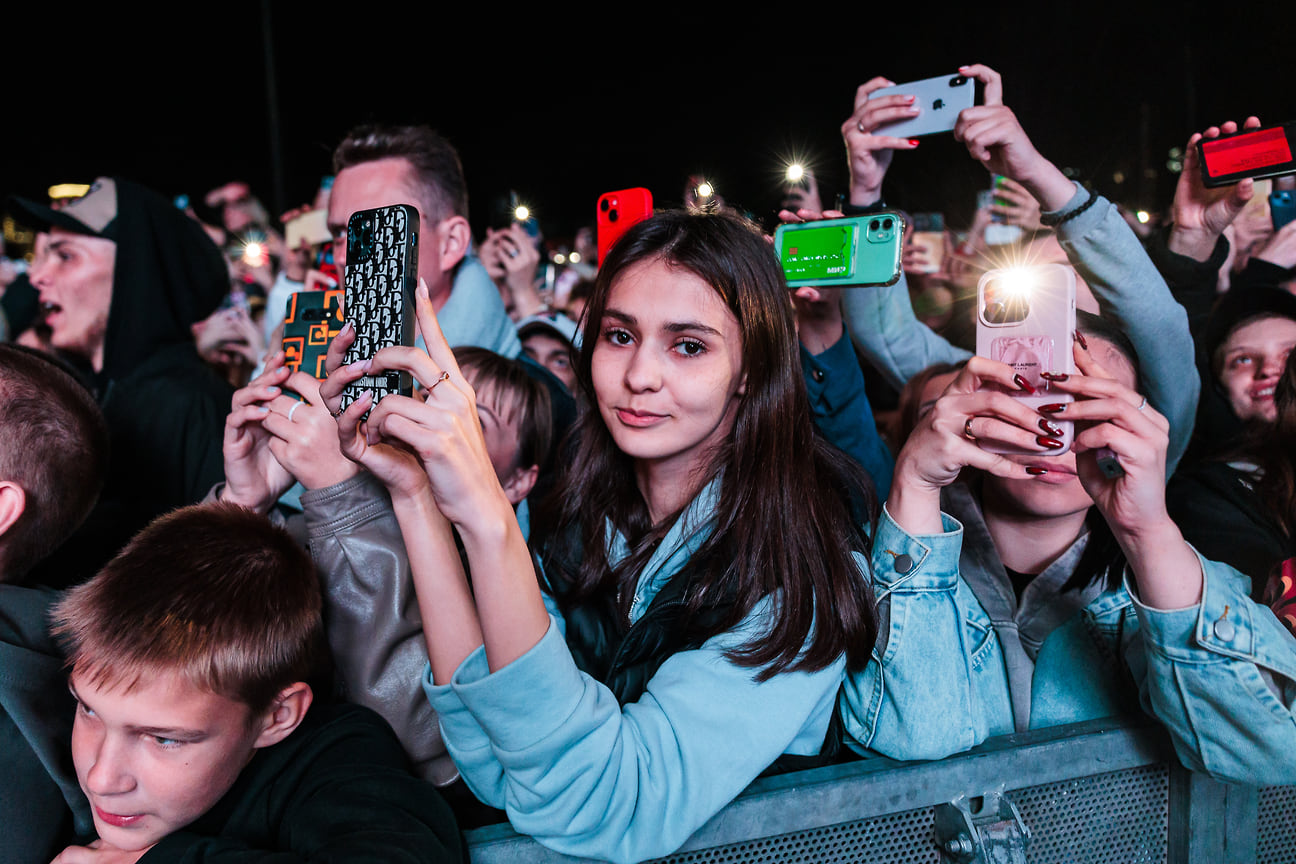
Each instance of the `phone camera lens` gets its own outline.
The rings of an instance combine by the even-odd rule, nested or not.
[[[608,212],[608,218],[609,222],[616,222],[619,217],[618,211],[614,209]]]
[[[879,220],[874,219],[870,223],[870,230],[876,231],[879,227]]]
[[[603,212],[607,212],[609,208],[609,203],[607,199],[600,200],[600,208]]]
[[[883,221],[882,226],[884,230],[890,230],[893,225],[893,219],[888,218]]]
[[[968,80],[967,76],[958,75],[950,79],[949,86],[956,87],[964,85]]]

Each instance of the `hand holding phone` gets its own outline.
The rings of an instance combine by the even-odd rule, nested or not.
[[[909,117],[886,123],[878,131],[893,137],[912,138],[954,130],[959,112],[973,106],[975,97],[974,80],[961,72],[902,84],[881,87],[869,93],[869,98],[884,98],[890,96],[900,96],[909,99]]]
[[[873,97],[881,89],[895,86],[893,82],[879,76],[860,86],[856,92],[853,112],[842,125],[841,129],[848,156],[850,176],[850,204],[857,206],[868,206],[880,200],[882,183],[895,150],[912,150],[918,146],[918,140],[889,134],[881,127],[918,116],[919,110],[914,106],[915,96],[896,94]]]
[[[976,331],[977,355],[1009,365],[1013,368],[1018,387],[1009,393],[1035,410],[1072,401],[1072,396],[1057,389],[1048,378],[1053,372],[1068,375],[1075,371],[1072,344],[1075,331],[1075,274],[1071,268],[1058,264],[1027,266],[987,271],[978,282]],[[1070,448],[1073,437],[1073,424],[1063,419],[1064,413],[1053,412],[1060,416],[1050,421],[1051,429],[1040,426],[1046,439],[1057,442],[1046,451],[984,445],[991,452],[1030,455],[1059,455]]]
[[[1190,136],[1185,148],[1183,168],[1177,181],[1171,212],[1172,229],[1167,240],[1169,251],[1200,261],[1208,260],[1225,228],[1236,220],[1254,194],[1254,181],[1247,179],[1226,187],[1208,187],[1204,181],[1199,143],[1238,133],[1239,125],[1234,121],[1228,121]],[[1247,118],[1241,128],[1245,131],[1260,129],[1260,120],[1253,116]]]

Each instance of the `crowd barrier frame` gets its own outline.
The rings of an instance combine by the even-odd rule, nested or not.
[[[1091,862],[1095,864],[1142,862],[1234,864],[1296,864],[1296,786],[1257,788],[1219,782],[1181,767],[1164,732],[1153,724],[1107,719],[991,739],[972,751],[935,762],[899,762],[881,757],[759,779],[690,837],[676,853],[658,860],[672,864],[756,864],[762,862],[857,862],[861,864],[913,862]],[[1028,831],[1020,832],[1003,820],[981,845],[965,837],[958,842],[936,837],[936,813],[943,812],[947,827],[952,809],[938,810],[953,801],[989,802],[1001,791]],[[466,832],[473,864],[582,861],[550,850],[504,824]]]

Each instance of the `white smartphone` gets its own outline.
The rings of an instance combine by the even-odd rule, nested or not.
[[[1076,324],[1075,306],[1076,284],[1074,271],[1060,263],[990,270],[980,278],[977,289],[976,354],[1009,364],[1036,392],[1010,391],[1011,395],[1035,410],[1046,404],[1074,401],[1072,396],[1053,387],[1043,372],[1075,373],[1072,342]],[[1061,447],[1043,451],[1020,449],[985,442],[981,445],[989,452],[1055,456],[1070,450],[1074,434],[1073,424],[1060,417],[1051,421],[1062,433],[1053,437],[1062,442]]]
[[[878,127],[875,133],[889,136],[911,138],[953,130],[960,112],[974,104],[975,94],[975,80],[956,73],[879,89],[869,95],[870,99],[891,95],[909,95],[915,97],[914,106],[921,110],[917,116]]]

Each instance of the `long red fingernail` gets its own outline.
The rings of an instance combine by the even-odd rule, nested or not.
[[[1087,351],[1088,350],[1088,346],[1084,336],[1080,331],[1076,330],[1074,334],[1076,340],[1080,345],[1081,348]]]
[[[1052,449],[1056,449],[1063,446],[1063,442],[1052,437],[1042,436],[1037,436],[1036,440],[1039,445]]]
[[[1062,435],[1062,429],[1049,421],[1048,419],[1042,418],[1039,422],[1040,428],[1047,434],[1054,437]]]
[[[1039,407],[1039,411],[1052,414],[1061,413],[1065,411],[1068,403],[1050,403]]]
[[[1054,372],[1042,372],[1040,376],[1047,380],[1057,382],[1063,382],[1068,380],[1070,376],[1066,373]]]
[[[1039,476],[1048,473],[1048,469],[1036,466],[1029,466],[1025,468],[1026,473],[1033,476]]]
[[[1037,392],[1035,387],[1020,374],[1015,374],[1013,380],[1017,387],[1031,396]]]
[[[915,147],[919,145],[920,141],[917,139],[908,139],[908,142],[910,145]]]

